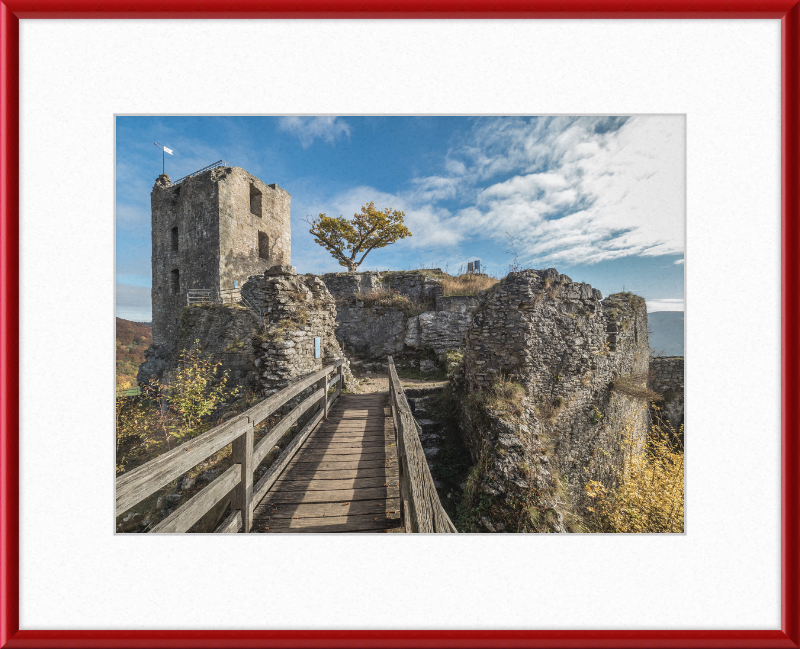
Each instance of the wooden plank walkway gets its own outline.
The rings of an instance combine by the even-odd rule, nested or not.
[[[254,511],[252,532],[402,532],[400,518],[399,479],[394,429],[388,392],[360,395],[342,395],[334,404],[327,419],[319,423]]]

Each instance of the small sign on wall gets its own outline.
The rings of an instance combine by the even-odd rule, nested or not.
[[[321,338],[319,337],[315,337],[314,340],[314,358],[320,358],[321,350],[321,342],[320,344]]]

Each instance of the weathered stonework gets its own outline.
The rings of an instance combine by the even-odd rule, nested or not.
[[[336,306],[333,298],[320,278],[313,275],[297,275],[288,269],[280,273],[268,271],[262,276],[251,277],[242,290],[242,295],[261,309],[266,319],[264,330],[254,337],[254,364],[258,370],[264,394],[270,394],[283,388],[291,381],[314,372],[345,356],[334,334],[336,322]],[[345,384],[351,384],[349,365],[345,362]],[[320,338],[320,357],[315,357],[315,337]]]
[[[151,193],[152,223],[152,270],[153,346],[175,344],[180,332],[180,318],[186,301],[187,289],[224,290],[242,286],[249,276],[262,273],[272,265],[291,263],[290,195],[275,184],[267,185],[243,169],[236,167],[218,167],[186,179],[174,186],[167,175],[159,176]]]
[[[650,360],[649,387],[655,392],[659,394],[661,398],[657,400],[657,404],[676,433],[684,423],[684,357],[680,356],[656,357]]]
[[[465,397],[461,423],[466,442],[476,462],[484,467],[482,491],[492,497],[495,508],[488,518],[486,528],[503,529],[529,515],[530,527],[561,531],[566,529],[565,515],[583,512],[588,503],[583,487],[590,479],[614,487],[623,464],[622,436],[628,432],[636,445],[643,443],[649,423],[646,399],[634,395],[637,389],[614,388],[614,381],[643,389],[648,369],[647,317],[644,300],[630,294],[618,294],[601,301],[601,294],[587,284],[575,283],[554,269],[511,273],[493,289],[466,335],[462,374],[456,376],[457,386]],[[475,395],[488,394],[505,380],[523,385],[525,394],[515,408],[491,410],[481,406]]]
[[[480,306],[480,299],[472,296],[443,297],[441,282],[429,273],[441,273],[437,268],[427,272],[400,272],[330,273],[321,277],[337,301],[337,336],[350,353],[365,359],[383,359],[392,354],[399,365],[420,366],[419,353],[427,349],[441,356],[462,346],[465,334],[472,321],[472,313]],[[422,311],[412,315],[389,306],[369,306],[368,294],[372,291],[389,289],[409,298]]]
[[[181,333],[176,344],[153,347],[146,353],[146,362],[140,367],[139,382],[146,382],[154,373],[167,380],[179,361],[181,350],[191,348],[197,340],[204,353],[223,363],[221,370],[229,370],[234,383],[266,395],[276,392],[293,380],[308,375],[344,356],[334,333],[336,314],[335,302],[320,279],[313,275],[297,275],[291,267],[283,265],[268,269],[264,274],[251,277],[242,288],[242,295],[266,316],[262,319],[242,305],[199,305],[183,308]],[[349,364],[345,363],[345,385],[352,385]],[[315,356],[315,337],[320,337],[320,357]]]

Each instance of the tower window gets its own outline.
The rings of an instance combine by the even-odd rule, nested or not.
[[[171,292],[174,294],[179,294],[180,290],[180,285],[179,272],[178,268],[171,271]]]
[[[171,229],[171,249],[174,251],[178,251],[179,247],[178,230],[177,226]]]
[[[259,231],[258,234],[258,254],[259,258],[264,259],[269,259],[269,238],[267,234],[263,232]]]
[[[252,183],[250,185],[250,209],[251,213],[258,217],[262,217],[262,194],[260,190]]]

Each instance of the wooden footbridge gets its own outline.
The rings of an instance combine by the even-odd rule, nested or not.
[[[410,411],[391,357],[389,357],[390,392],[341,396],[343,377],[341,360],[299,380],[236,417],[119,477],[116,482],[116,511],[118,516],[232,443],[232,466],[149,531],[158,533],[185,532],[221,501],[231,499],[231,511],[215,532],[453,532],[457,531],[441,506],[419,439],[419,428]],[[254,470],[292,425],[310,415],[305,424],[255,485],[253,479]],[[254,445],[255,429],[284,405],[312,391]]]

